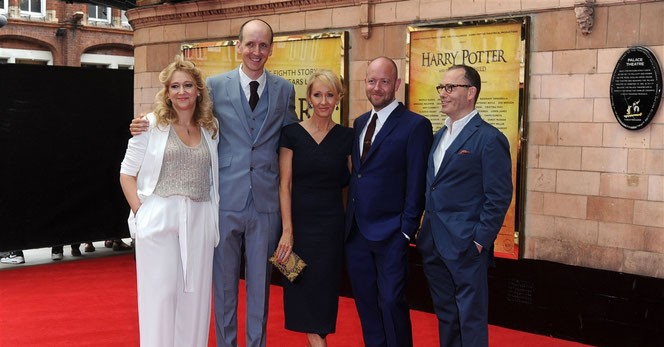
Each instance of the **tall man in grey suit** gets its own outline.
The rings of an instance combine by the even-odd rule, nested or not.
[[[268,313],[269,281],[272,267],[266,260],[276,247],[281,223],[278,191],[279,173],[277,153],[281,128],[286,125],[297,121],[294,106],[295,94],[293,85],[286,80],[268,72],[263,68],[272,51],[273,34],[269,25],[261,20],[253,20],[244,24],[240,31],[237,49],[242,56],[242,65],[237,69],[208,78],[207,82],[214,104],[214,113],[220,124],[219,158],[220,194],[220,242],[215,251],[213,272],[215,321],[218,346],[237,346],[237,304],[241,249],[243,243],[245,248],[245,275],[247,298],[246,336],[247,346],[265,346],[266,339],[265,332]]]
[[[443,127],[436,133],[428,162],[426,177],[426,210],[417,242],[417,246],[422,255],[424,272],[428,280],[435,310],[439,323],[439,336],[440,346],[488,346],[488,288],[487,271],[493,256],[493,244],[500,229],[512,198],[511,160],[508,140],[499,130],[482,120],[475,107],[481,88],[480,74],[473,68],[463,65],[455,65],[448,69],[437,88],[441,101],[443,112],[448,116]]]
[[[279,174],[277,151],[282,127],[297,121],[294,104],[295,94],[293,85],[286,80],[266,71],[264,66],[272,52],[273,34],[271,27],[263,20],[253,19],[241,26],[237,49],[243,58],[241,66],[231,71],[208,78],[207,83],[213,102],[213,112],[219,123],[219,180],[220,200],[219,211],[220,243],[215,250],[213,270],[214,306],[217,346],[237,346],[237,317],[238,287],[242,245],[245,249],[245,280],[247,296],[246,345],[252,347],[265,346],[271,266],[266,260],[276,248],[281,224],[278,190]]]

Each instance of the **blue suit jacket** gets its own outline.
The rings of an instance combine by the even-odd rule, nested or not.
[[[433,153],[447,127],[441,128],[435,135],[426,176],[426,211],[418,240],[431,240],[431,236],[441,256],[446,259],[458,259],[460,255],[474,245],[473,240],[481,245],[488,251],[493,251],[493,244],[501,227],[512,198],[512,174],[509,144],[506,138],[498,129],[487,123],[478,114],[473,117],[446,151],[438,173],[434,175]]]
[[[207,85],[214,103],[213,112],[219,123],[219,178],[220,210],[241,211],[245,206],[251,188],[254,204],[257,211],[262,213],[279,212],[278,186],[279,178],[278,148],[281,128],[286,125],[297,121],[294,104],[295,94],[293,85],[286,80],[266,71],[266,88],[269,88],[269,100],[268,113],[255,140],[252,139],[246,115],[243,108],[239,78],[239,72],[237,68],[231,71],[207,78]]]
[[[354,123],[355,134],[352,153],[352,174],[349,186],[346,225],[346,237],[348,237],[354,218],[362,235],[369,240],[376,241],[385,240],[399,231],[411,237],[417,232],[424,205],[424,193],[427,159],[433,137],[431,122],[422,116],[409,111],[401,104],[392,112],[375,137],[364,163],[360,163],[359,137],[371,115],[369,111],[356,119]]]

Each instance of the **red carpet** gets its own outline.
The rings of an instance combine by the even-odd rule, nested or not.
[[[110,257],[53,264],[0,271],[0,347],[31,346],[114,346],[138,346],[138,324],[136,302],[135,264],[132,255]],[[283,329],[282,287],[272,286],[267,341],[267,346],[306,346],[305,335],[290,332]],[[362,341],[359,320],[352,299],[341,298],[336,333],[328,337],[329,346],[362,347]],[[581,346],[581,344],[494,326],[490,326],[490,346]],[[437,323],[434,315],[418,311],[411,311],[415,346],[437,346]],[[239,343],[244,346],[244,321],[240,321]],[[215,346],[213,329],[211,329],[209,346]],[[239,316],[244,317],[242,303]],[[241,290],[241,304],[245,293]]]

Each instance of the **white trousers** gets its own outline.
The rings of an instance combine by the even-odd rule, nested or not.
[[[211,309],[212,261],[217,231],[215,227],[213,203],[209,202],[195,202],[185,197],[175,196],[165,198],[153,195],[145,199],[136,216],[136,258],[140,346],[145,347],[156,347],[207,346]]]

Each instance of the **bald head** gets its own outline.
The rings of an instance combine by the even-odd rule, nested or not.
[[[397,67],[392,59],[385,57],[379,57],[372,60],[369,64],[366,71],[365,85],[367,97],[373,106],[375,111],[379,111],[390,104],[395,100],[395,93],[398,89],[401,81],[398,77]]]
[[[244,32],[245,27],[249,26],[250,27],[257,29],[267,29],[269,32],[269,43],[272,44],[273,42],[273,31],[270,25],[266,22],[260,19],[252,19],[242,24],[242,25],[239,32],[238,39],[241,42],[243,42]]]
[[[389,71],[392,75],[392,80],[396,81],[398,78],[398,69],[396,63],[390,58],[383,56],[372,59],[369,64],[367,70],[367,74],[370,67],[374,66],[372,67],[383,69],[387,69],[384,71]]]
[[[263,74],[265,65],[269,57],[272,53],[272,46],[273,34],[270,26],[265,22],[259,19],[255,19],[247,22],[242,25],[239,36],[239,41],[237,47],[237,51],[242,57],[242,63],[241,68],[244,73],[252,79],[257,79]]]

